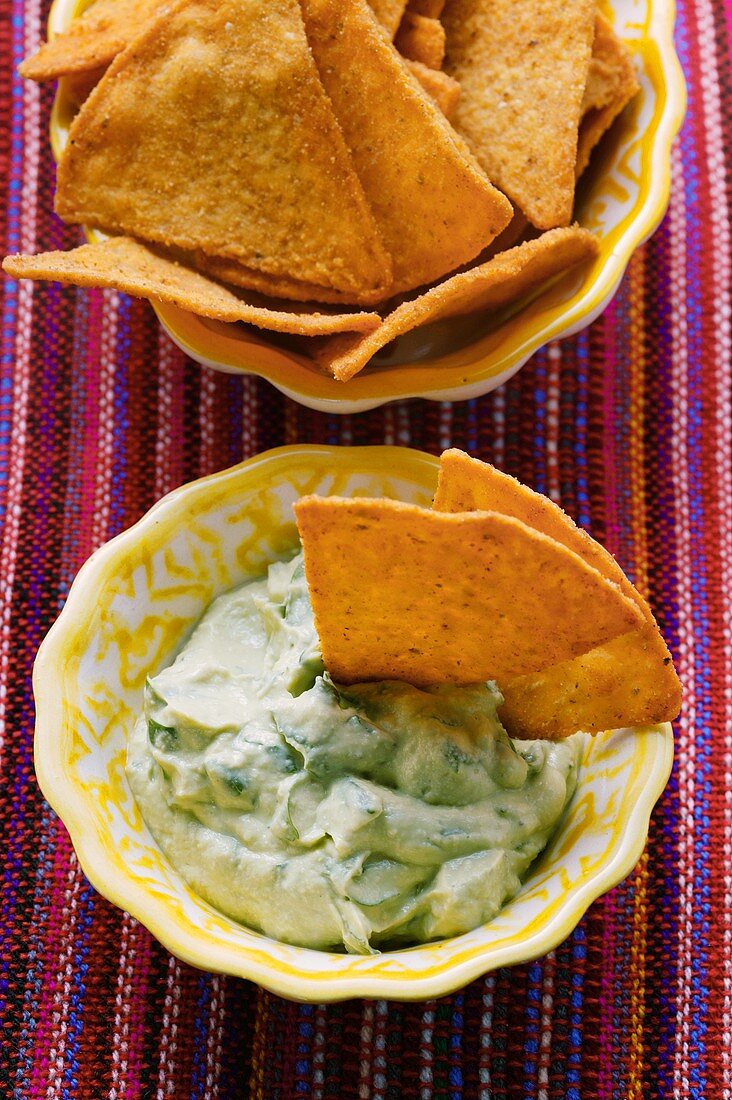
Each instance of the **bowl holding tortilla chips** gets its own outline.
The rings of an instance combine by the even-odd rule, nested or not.
[[[476,396],[506,381],[540,345],[587,325],[608,303],[634,250],[660,221],[669,196],[670,146],[684,112],[683,80],[673,47],[673,5],[666,0],[616,1],[500,0],[276,0],[174,0],[162,13],[158,0],[55,0],[48,43],[21,65],[22,74],[37,81],[62,77],[51,136],[59,161],[56,210],[65,220],[85,225],[91,245],[70,252],[7,258],[10,275],[116,288],[150,299],[172,338],[193,357],[220,370],[260,374],[296,400],[315,408],[351,413],[409,395],[451,400]]]
[[[125,746],[141,706],[146,679],[168,663],[212,599],[288,555],[296,543],[295,504],[307,556],[313,517],[319,536],[335,548],[359,509],[378,511],[397,542],[420,523],[418,554],[428,554],[435,531],[461,528],[455,546],[468,542],[474,565],[488,524],[493,545],[509,545],[536,569],[546,553],[572,588],[591,596],[599,608],[581,638],[555,631],[551,659],[570,660],[584,688],[596,683],[598,659],[605,663],[599,691],[607,706],[638,706],[639,721],[677,706],[677,687],[660,634],[647,642],[653,617],[610,558],[554,507],[496,472],[477,487],[469,461],[457,451],[446,453],[441,484],[432,509],[440,468],[437,458],[408,449],[299,446],[273,450],[231,469],[180,488],[159,502],[138,524],[97,551],[79,573],[62,614],[40,649],[34,673],[37,719],[35,749],[36,770],[43,792],[68,828],[85,873],[104,896],[136,916],[173,953],[196,966],[248,978],[286,997],[328,1002],[356,996],[420,999],[448,993],[493,968],[529,960],[555,947],[571,932],[590,903],[629,873],[642,852],[651,810],[667,782],[673,755],[672,727],[665,721],[585,737],[577,790],[549,846],[532,866],[518,895],[491,922],[463,935],[410,948],[360,956],[306,949],[278,942],[225,918],[195,894],[166,860],[145,825],[125,778]],[[528,688],[525,708],[516,694],[504,721],[520,737],[522,723],[534,731],[549,694],[567,720],[545,727],[549,736],[562,736],[590,713],[585,695],[561,699],[550,674]],[[318,577],[309,578],[322,640],[341,653],[337,617],[329,626],[317,604]],[[501,651],[526,684],[529,651],[502,638]],[[370,539],[367,533],[353,551],[363,563]],[[614,648],[611,636],[624,638],[625,665]],[[358,513],[354,540],[369,527]],[[572,656],[590,644],[593,661]],[[333,555],[317,547],[327,573]],[[445,583],[432,559],[432,582]],[[425,639],[429,633],[429,616],[421,610]],[[645,692],[635,692],[634,676],[644,680]],[[330,520],[319,523],[323,507]]]

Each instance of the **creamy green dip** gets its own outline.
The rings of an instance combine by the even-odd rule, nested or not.
[[[493,684],[420,690],[399,681],[340,687],[331,682],[322,666],[300,553],[289,562],[272,564],[267,575],[220,597],[210,607],[173,664],[147,682],[145,709],[129,746],[127,776],[146,821],[167,857],[196,892],[225,914],[282,941],[317,948],[339,948],[365,954],[380,945],[423,941],[460,934],[492,918],[519,889],[522,876],[551,836],[575,786],[581,740],[576,737],[560,742],[511,742],[495,714],[502,697]]]

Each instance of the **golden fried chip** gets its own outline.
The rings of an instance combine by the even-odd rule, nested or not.
[[[439,19],[445,6],[445,0],[410,0],[407,6],[409,11],[430,18]]]
[[[395,46],[404,57],[420,62],[433,69],[441,69],[445,53],[445,32],[440,20],[407,11],[395,36]]]
[[[139,242],[126,238],[113,238],[102,242],[85,245],[68,252],[53,252],[32,256],[9,256],[3,262],[3,269],[13,277],[64,282],[80,286],[111,287],[135,296],[172,304],[192,313],[228,322],[243,321],[267,330],[305,335],[316,335],[353,329],[367,331],[379,323],[379,314],[357,313],[331,314],[305,308],[288,308],[285,302],[276,303],[280,309],[252,294],[244,299],[182,264],[158,254]]]
[[[67,97],[71,104],[78,110],[82,105],[105,74],[107,66],[100,67],[66,75],[63,79],[62,95]]]
[[[681,688],[672,660],[649,606],[627,578],[611,554],[584,531],[552,501],[505,474],[453,448],[441,456],[439,483],[433,506],[436,510],[458,513],[489,510],[513,517],[569,548],[620,589],[640,609],[645,621],[635,630],[596,649],[549,668],[502,685],[505,702],[500,714],[512,736],[558,738],[582,729],[590,732],[672,720],[679,712]]]
[[[461,84],[461,96],[454,115],[454,126],[466,139],[492,181],[516,203],[534,225],[544,230],[570,222],[574,197],[576,151],[581,106],[589,66],[595,19],[595,0],[449,0],[441,17],[447,36],[445,70]]]
[[[500,253],[517,246],[526,235],[533,240],[535,236],[533,229],[523,213],[515,207],[512,219],[502,232],[495,239],[481,254],[478,258],[478,262],[482,264],[493,258]]]
[[[495,678],[497,685],[572,657],[631,630],[643,619],[641,612],[619,589],[567,548],[512,518],[489,512],[460,514],[442,513],[391,500],[307,496],[294,505],[305,558],[305,570],[326,668],[336,680],[402,679],[421,686],[442,682],[468,683]]]
[[[435,102],[445,116],[449,120],[452,116],[460,94],[460,86],[455,80],[442,71],[431,68],[418,61],[407,60],[407,67],[419,81],[422,86]]]
[[[392,40],[398,28],[407,5],[405,0],[369,0],[369,3],[379,23],[384,27]]]
[[[209,275],[218,281],[273,297],[287,298],[292,301],[315,302],[343,305],[370,305],[383,300],[383,292],[358,293],[360,294],[340,292],[329,288],[282,276],[275,276],[249,268],[233,260],[207,255],[199,251],[195,255],[195,268]]]
[[[378,351],[395,338],[419,326],[456,315],[482,310],[494,310],[504,306],[539,286],[555,275],[598,254],[597,240],[589,231],[575,227],[550,231],[540,237],[497,255],[485,263],[457,275],[430,289],[417,298],[402,304],[384,319],[379,328],[364,337],[337,336],[313,351],[321,367],[344,382],[361,370]]]
[[[383,34],[365,0],[302,0],[308,36],[320,74],[353,157],[353,161],[393,264],[392,294],[431,282],[473,258],[510,221],[511,208],[507,200],[493,187],[437,107],[406,68],[405,63]]]
[[[672,659],[659,642],[660,636],[656,628],[645,625],[578,656],[539,672],[515,678],[502,687],[504,703],[500,710],[501,720],[512,737],[528,739],[540,738],[559,739],[580,730],[592,733],[608,730],[671,721],[677,717],[681,703],[681,686],[673,668]]]
[[[161,7],[161,0],[98,0],[80,16],[73,21],[68,30],[42,45],[37,52],[22,62],[18,71],[23,77],[40,82],[55,79],[64,75],[83,72],[107,66],[143,29],[146,22],[152,19]]]
[[[77,115],[58,169],[57,212],[66,219],[189,250],[197,249],[238,260],[257,270],[357,293],[388,287],[391,265],[310,53],[298,0],[178,0],[118,57]]]
[[[456,448],[451,448],[441,455],[438,485],[433,504],[435,510],[446,512],[495,511],[515,518],[566,546],[609,579],[620,586],[624,593],[646,609],[648,616],[652,617],[645,603],[626,577],[619,565],[606,549],[582,529],[554,502],[510,476]]]
[[[586,167],[592,150],[623,109],[640,89],[630,52],[605,18],[598,14],[596,20],[593,48],[582,105],[582,117],[579,128],[576,173],[578,178]]]

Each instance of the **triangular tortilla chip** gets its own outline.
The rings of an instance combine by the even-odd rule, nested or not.
[[[383,34],[365,0],[302,0],[308,36],[323,83],[330,98],[393,265],[392,294],[433,281],[476,256],[510,220],[510,203],[494,188],[436,106],[407,69],[405,63]]]
[[[437,70],[441,68],[445,54],[445,31],[438,19],[426,17],[407,10],[395,38],[395,44],[400,53],[405,57],[422,63],[429,67]]]
[[[254,293],[242,298],[184,265],[158,254],[140,243],[127,238],[114,238],[102,242],[85,245],[68,252],[53,252],[32,256],[9,256],[2,262],[3,269],[12,277],[56,281],[87,287],[111,287],[135,296],[172,304],[193,313],[227,322],[244,321],[266,330],[304,335],[316,335],[353,329],[366,331],[379,323],[379,314],[358,313],[330,314],[302,307],[289,309],[286,302],[267,303]]]
[[[72,22],[68,30],[42,45],[36,53],[23,61],[19,68],[20,76],[40,82],[58,78],[65,75],[89,71],[106,66],[143,30],[146,22],[161,10],[161,0],[95,0],[92,6]]]
[[[58,168],[57,211],[64,218],[171,246],[213,253],[238,260],[255,269],[356,293],[389,286],[391,266],[310,53],[297,0],[178,0],[113,63],[76,118]]]
[[[499,684],[574,656],[633,629],[643,618],[640,610],[619,589],[564,546],[512,518],[489,512],[453,515],[391,500],[306,497],[295,504],[295,511],[305,557],[305,569],[326,668],[337,681],[400,679],[422,686],[441,682],[466,683],[495,679]]]
[[[436,510],[458,513],[489,510],[513,517],[571,549],[618,587],[642,612],[645,622],[634,631],[574,659],[502,685],[505,701],[500,715],[513,737],[563,737],[579,729],[594,732],[612,728],[671,720],[679,713],[681,687],[668,650],[648,605],[627,578],[611,554],[571,520],[555,503],[505,474],[453,448],[442,454],[439,480],[433,506]]]
[[[577,154],[576,175],[580,176],[586,167],[592,150],[615,119],[640,89],[630,52],[605,18],[598,14],[596,21],[592,55],[582,105],[582,117],[579,129]]]
[[[342,381],[348,380],[361,370],[378,351],[395,338],[419,326],[456,315],[482,310],[498,309],[517,299],[555,275],[596,255],[598,251],[597,240],[589,231],[575,227],[550,231],[536,239],[499,254],[487,262],[442,282],[415,299],[402,304],[386,317],[378,329],[364,337],[336,337],[313,350],[320,366]]]
[[[456,448],[450,448],[441,455],[438,485],[433,504],[435,510],[454,513],[477,511],[493,511],[519,519],[528,526],[563,544],[616,584],[644,610],[645,617],[653,621],[650,609],[609,552],[581,528],[553,501],[492,466],[475,458]]]
[[[369,0],[369,3],[378,21],[386,30],[390,38],[394,38],[407,5],[406,0]]]
[[[675,673],[670,655],[663,655],[657,629],[645,625],[578,656],[539,672],[514,679],[502,687],[504,703],[500,710],[501,719],[511,736],[525,739],[544,738],[557,740],[580,730],[592,733],[675,720],[681,706],[681,686]]]
[[[199,251],[195,255],[195,268],[210,275],[216,280],[273,297],[286,298],[293,301],[316,302],[344,305],[370,305],[383,300],[383,292],[359,293],[359,294],[339,292],[333,289],[282,276],[275,276],[249,268],[233,260],[207,255]]]
[[[463,134],[492,181],[512,199],[535,226],[544,230],[570,222],[574,197],[576,151],[581,106],[588,70],[594,31],[596,0],[448,0],[442,18],[447,37],[445,70],[461,84],[461,96],[454,115],[454,126]]]
[[[441,70],[430,68],[419,61],[407,60],[407,66],[412,73],[417,78],[424,89],[432,98],[448,120],[451,118],[460,95],[460,86],[456,81]]]

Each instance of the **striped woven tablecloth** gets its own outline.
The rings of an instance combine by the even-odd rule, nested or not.
[[[508,385],[484,398],[450,406],[414,401],[343,419],[298,408],[265,383],[200,370],[163,337],[148,305],[120,295],[2,281],[0,388],[0,691],[1,751],[0,1095],[21,1098],[438,1097],[635,1098],[676,1096],[712,1100],[732,1097],[732,468],[730,462],[730,7],[719,0],[681,0],[676,39],[689,84],[689,113],[673,158],[673,191],[668,215],[653,239],[636,254],[614,303],[588,331],[540,352]],[[97,895],[82,875],[64,828],[44,802],[33,775],[31,668],[36,648],[61,608],[72,577],[94,548],[136,520],[159,496],[179,484],[277,444],[297,442],[408,444],[436,452],[454,443],[495,463],[555,498],[611,549],[655,607],[686,687],[672,779],[652,819],[647,852],[630,878],[594,905],[564,945],[533,964],[496,972],[450,997],[422,1004],[352,1002],[328,1007],[288,1003],[246,982],[195,971],[168,955],[145,929]],[[72,247],[79,236],[52,215],[53,166],[46,136],[52,91],[20,82],[14,67],[36,46],[45,22],[45,0],[0,0],[0,226],[3,252]]]

